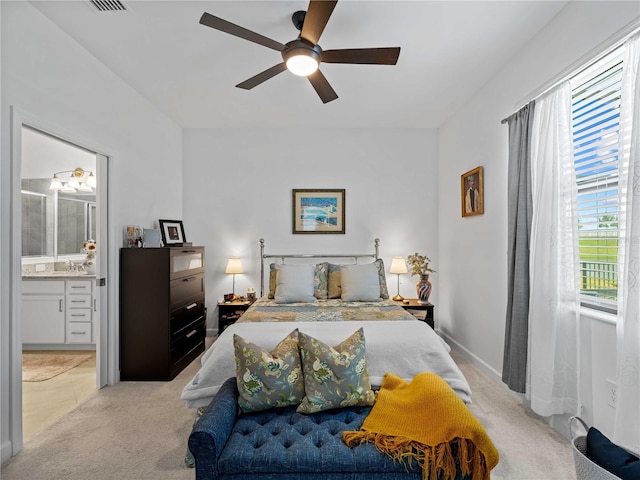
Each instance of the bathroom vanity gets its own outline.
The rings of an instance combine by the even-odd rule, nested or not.
[[[97,302],[95,288],[95,276],[80,272],[48,272],[22,275],[22,337],[23,349],[95,349]]]

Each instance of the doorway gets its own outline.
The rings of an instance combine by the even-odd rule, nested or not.
[[[13,455],[21,449],[23,441],[28,441],[46,426],[70,411],[99,388],[107,384],[106,365],[107,295],[105,283],[108,249],[107,220],[107,157],[22,122],[14,122],[14,139],[19,139],[19,147],[14,150],[14,165],[19,162],[19,194],[13,196],[20,208],[20,237],[15,244],[20,251],[14,253],[20,275],[17,301],[21,304],[19,326],[20,338],[13,339],[17,352],[12,355],[16,365],[21,365],[23,375],[19,398],[15,398],[11,409],[20,417],[21,424],[13,429]]]

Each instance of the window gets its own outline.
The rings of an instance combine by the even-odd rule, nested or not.
[[[615,312],[616,307],[618,278],[617,274],[618,246],[618,175],[619,123],[623,49],[618,48],[571,80],[573,89],[572,118],[574,161],[578,193],[578,225],[580,268],[580,286],[583,303],[592,307]]]

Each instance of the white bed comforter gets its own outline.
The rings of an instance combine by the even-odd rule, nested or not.
[[[359,321],[303,323],[298,322],[236,323],[228,327],[201,358],[202,366],[199,371],[183,390],[181,398],[186,401],[188,407],[195,408],[208,405],[222,384],[230,377],[236,377],[233,341],[234,333],[270,351],[295,328],[334,347],[361,327],[364,328],[368,369],[372,386],[380,386],[384,375],[389,372],[409,381],[418,373],[428,371],[436,373],[446,381],[466,404],[471,402],[470,388],[464,376],[449,354],[450,348],[425,322],[412,320],[408,321]]]

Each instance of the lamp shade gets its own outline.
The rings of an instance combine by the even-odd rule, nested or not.
[[[52,190],[61,190],[63,187],[63,185],[59,178],[54,174],[52,178],[51,183],[49,189]]]
[[[87,185],[93,188],[96,188],[97,183],[95,175],[91,172],[89,172],[89,175],[87,179]]]
[[[403,257],[393,257],[390,269],[390,273],[395,274],[404,274],[408,273],[408,271],[406,263]]]
[[[228,274],[242,274],[243,272],[242,266],[240,258],[234,257],[230,258],[229,259],[226,268],[225,273]]]

